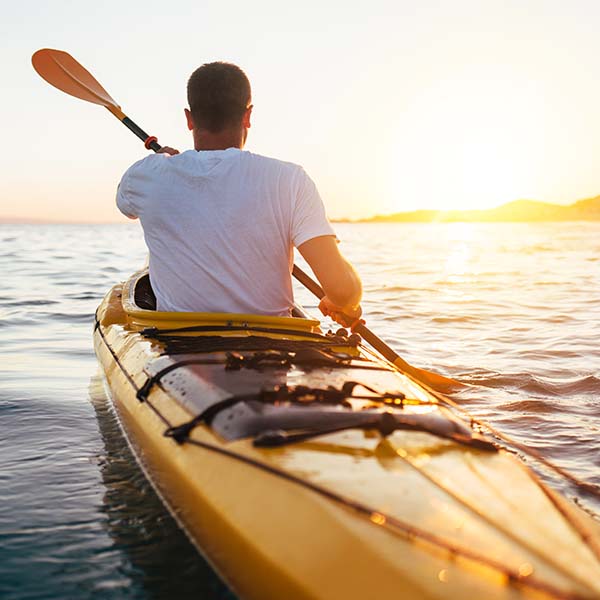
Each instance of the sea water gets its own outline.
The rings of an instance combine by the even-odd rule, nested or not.
[[[229,599],[234,598],[177,527],[134,462],[105,395],[92,347],[93,312],[108,289],[144,264],[146,252],[139,225],[0,225],[0,599],[171,598]],[[364,307],[367,324],[412,365],[444,373],[472,385],[453,397],[466,409],[583,479],[600,485],[600,223],[547,223],[543,224],[336,224],[342,252],[353,262],[364,281]],[[600,504],[549,472],[541,471],[546,481],[598,516]],[[315,301],[306,290],[296,288],[297,300],[315,314]]]

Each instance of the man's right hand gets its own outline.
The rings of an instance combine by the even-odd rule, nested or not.
[[[335,304],[325,295],[320,301],[319,308],[324,316],[328,316],[338,323],[346,327],[351,327],[359,320],[362,314],[362,309],[360,305],[354,307],[350,306],[341,307]]]
[[[164,153],[171,155],[175,155],[180,153],[179,150],[170,147],[164,146],[161,149],[156,152],[157,154]]]
[[[299,246],[299,250],[315,274],[325,293],[320,305],[321,311],[346,327],[353,326],[362,313],[360,302],[362,294],[362,287],[360,279],[351,265],[341,255],[337,246],[336,239],[332,236],[321,236],[311,239]]]

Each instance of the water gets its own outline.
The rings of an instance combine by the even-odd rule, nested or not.
[[[0,226],[0,353],[0,597],[12,600],[74,598],[233,598],[168,515],[133,461],[105,397],[98,374],[91,341],[93,312],[106,290],[144,263],[145,251],[137,224],[117,225],[6,225]],[[600,223],[558,223],[554,224],[337,224],[343,251],[363,276],[367,323],[413,365],[441,372],[477,386],[467,388],[455,397],[463,406],[582,478],[600,484],[600,344]],[[600,505],[547,472],[548,482],[599,515]],[[309,310],[315,307],[314,299],[300,288],[296,296]]]

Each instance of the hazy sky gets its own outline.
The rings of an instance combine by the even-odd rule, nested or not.
[[[403,0],[354,3],[322,0],[298,2],[252,1],[202,2],[176,1],[0,0],[0,46],[2,50],[2,176],[0,180],[0,215],[70,220],[120,220],[114,201],[115,188],[123,171],[146,152],[140,142],[105,109],[70,97],[49,86],[31,69],[30,56],[38,48],[51,47],[68,51],[95,75],[130,117],[164,144],[186,149],[192,144],[183,118],[186,78],[203,61],[230,60],[244,67],[253,84],[254,118],[247,150],[301,163],[316,181],[331,217],[351,217],[424,208],[485,208],[522,197],[564,203],[600,193],[600,2],[578,0]]]

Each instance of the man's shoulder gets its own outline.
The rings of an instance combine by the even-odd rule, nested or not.
[[[153,153],[133,163],[126,171],[124,176],[133,177],[149,174],[153,172],[160,172],[168,167],[168,163],[169,155],[160,153]]]
[[[290,161],[286,161],[281,159],[254,153],[245,150],[242,154],[245,161],[252,163],[267,169],[287,173],[291,175],[305,175],[304,168],[300,165]]]

